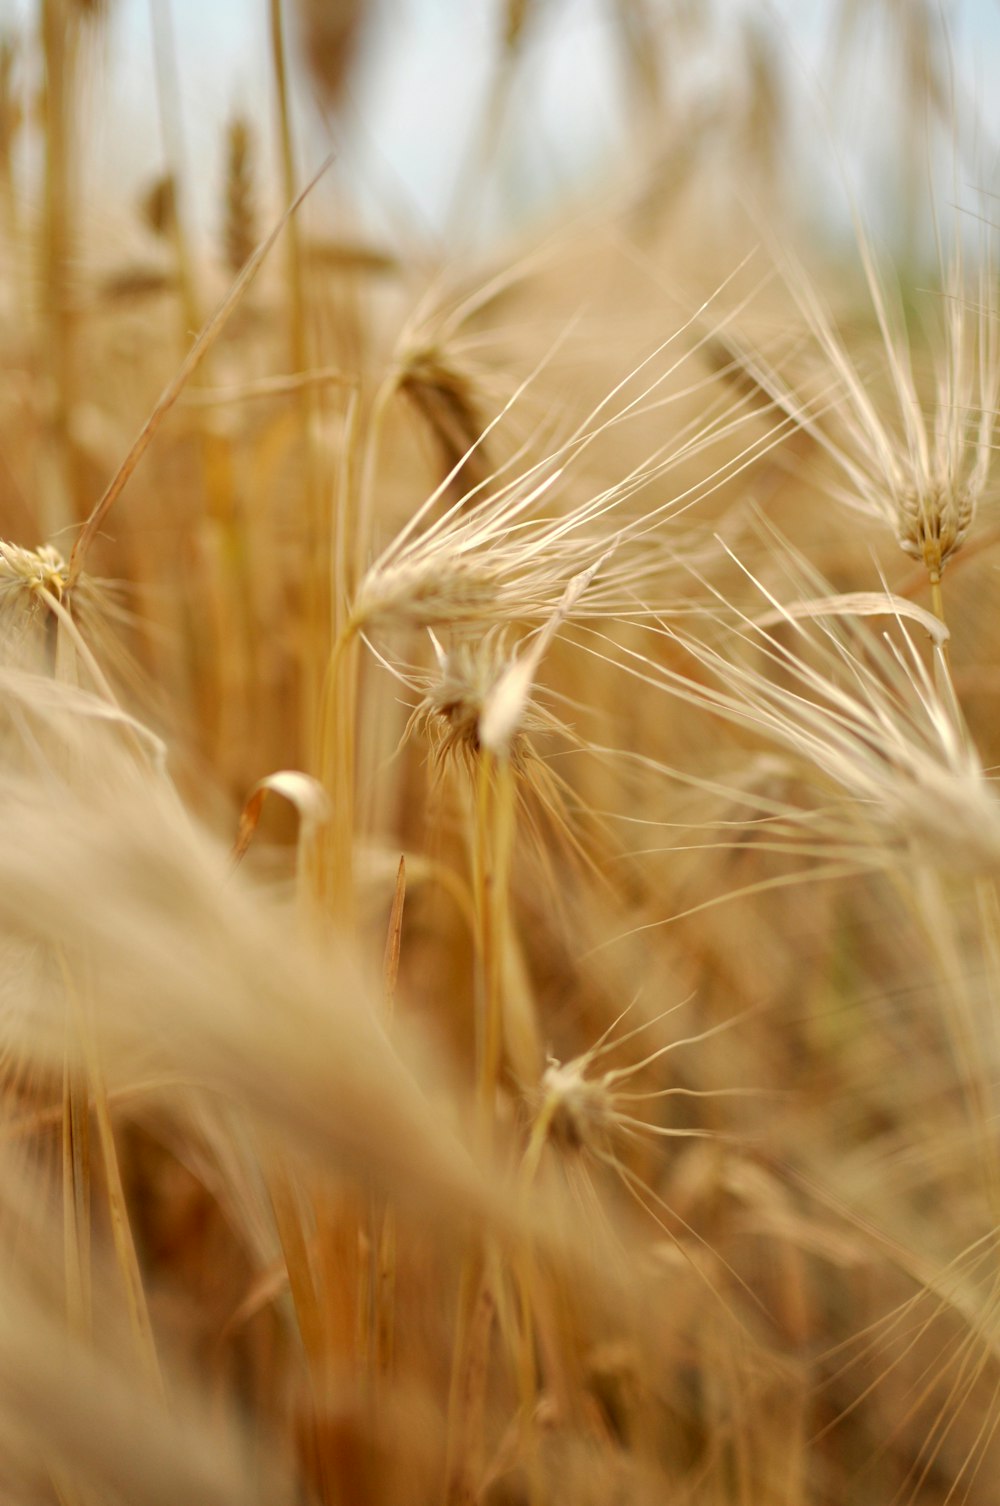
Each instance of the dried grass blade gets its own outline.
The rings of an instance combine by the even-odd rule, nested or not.
[[[950,637],[948,628],[937,616],[903,597],[890,593],[868,592],[855,592],[784,604],[780,608],[753,619],[754,627],[769,628],[786,621],[817,618],[827,616],[890,616],[910,619],[924,628],[936,648],[943,646]]]
[[[241,812],[232,856],[235,863],[240,861],[249,847],[258,826],[267,794],[272,791],[284,797],[296,808],[300,819],[300,848],[323,825],[331,818],[331,803],[321,784],[311,776],[295,770],[282,770],[261,779],[252,789]]]

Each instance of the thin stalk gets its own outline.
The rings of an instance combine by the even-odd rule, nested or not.
[[[985,983],[990,995],[990,1019],[996,1031],[1000,1019],[1000,899],[995,881],[991,878],[983,877],[976,882],[976,896],[981,943],[985,962]]]
[[[170,0],[150,0],[154,45],[157,98],[163,154],[174,193],[174,208],[169,227],[174,251],[179,293],[179,347],[183,358],[202,323],[202,311],[184,202],[185,171],[180,81]],[[208,517],[218,534],[221,557],[220,605],[222,617],[217,629],[220,649],[242,640],[250,657],[252,610],[248,586],[245,534],[237,514],[232,448],[229,438],[213,423],[210,413],[199,409],[193,418],[201,454],[201,470]],[[225,712],[231,704],[232,686],[210,683],[207,705],[212,708],[216,739],[222,748],[231,740]],[[212,351],[192,378],[192,386],[212,383]],[[220,664],[227,656],[220,651],[213,657]]]
[[[971,1128],[980,1145],[980,1167],[984,1190],[995,1218],[1000,1219],[1000,1163],[991,1126],[993,1117],[988,1086],[984,1079],[980,1037],[980,1025],[968,988],[966,967],[947,901],[938,876],[926,867],[916,870],[906,885],[925,934],[930,953],[945,989],[948,1005],[945,1022]]]
[[[485,1149],[491,1145],[496,1093],[499,1085],[504,1037],[503,986],[503,946],[508,924],[508,892],[514,821],[514,777],[509,758],[495,755],[484,747],[479,756],[473,835],[473,890],[476,915],[478,1034],[477,1090],[480,1129]]]
[[[946,626],[941,579],[941,575],[935,572],[930,575],[930,590],[932,611],[941,623]]]
[[[314,746],[321,698],[321,665],[325,662],[328,639],[325,629],[326,585],[323,568],[324,520],[319,456],[316,435],[319,417],[317,388],[307,383],[298,394],[306,500],[304,555],[306,642],[303,682],[303,728],[305,748]],[[283,188],[287,200],[294,199],[297,179],[284,22],[281,0],[269,0],[270,46],[277,105],[277,120]],[[318,363],[311,361],[303,255],[298,223],[288,221],[286,272],[289,303],[289,357],[291,374],[304,373]]]
[[[350,616],[353,585],[351,564],[355,487],[353,462],[361,420],[362,406],[358,390],[353,391],[349,400],[339,474],[338,500],[330,570],[333,592],[333,644],[327,658],[320,691],[316,724],[316,758],[320,777],[331,797],[333,813],[322,892],[341,923],[348,925],[354,913],[353,851],[355,832],[356,716],[360,662],[355,625]]]
[[[377,471],[381,440],[386,416],[390,403],[398,389],[398,373],[394,368],[380,381],[372,400],[366,426],[364,452],[359,483],[356,515],[350,518],[351,527],[343,526],[341,530],[341,551],[344,573],[340,583],[344,602],[350,602],[363,571],[373,526],[375,506]]]
[[[444,1499],[447,1506],[472,1506],[478,1498],[478,1478],[482,1469],[482,1438],[492,1334],[496,1312],[496,1303],[490,1278],[481,1254],[470,1250],[464,1263],[459,1298],[459,1315],[450,1386],[446,1450]]]
[[[176,55],[170,0],[150,0],[151,20],[153,32],[157,103],[162,146],[167,172],[173,185],[174,208],[169,227],[174,249],[183,322],[181,334],[184,349],[203,323],[195,280],[194,265],[181,198],[181,186],[185,179],[183,156],[183,136],[180,106],[180,78]]]
[[[130,1321],[140,1358],[152,1387],[162,1401],[165,1394],[136,1250],[132,1233],[111,1120],[109,1100],[94,1046],[91,1041],[88,1068],[96,1122],[104,1163],[113,1241],[118,1265],[123,1278]]]
[[[79,630],[71,614],[57,597],[44,587],[39,587],[37,593],[57,622],[60,630],[57,652],[62,655],[63,664],[61,673],[68,683],[79,683],[75,662],[71,664],[66,658],[70,652],[86,666],[97,692],[111,705],[117,707],[118,703],[113,691],[98,663]]]
[[[272,1156],[266,1173],[267,1187],[287,1273],[292,1303],[305,1357],[308,1391],[302,1420],[304,1463],[318,1490],[318,1496],[325,1506],[334,1498],[327,1453],[323,1445],[322,1420],[328,1396],[330,1374],[326,1316],[303,1221],[301,1200],[297,1194],[292,1175],[282,1159]]]
[[[374,1353],[376,1375],[380,1380],[390,1377],[393,1369],[395,1349],[395,1313],[397,1258],[398,1245],[396,1219],[392,1208],[385,1208],[383,1215],[377,1248]]]
[[[279,143],[284,197],[288,202],[295,198],[297,177],[288,80],[287,55],[281,0],[269,0],[270,44],[277,103]],[[304,372],[310,366],[306,356],[308,347],[301,245],[297,223],[291,222],[287,228],[287,278],[289,298],[289,344],[292,372]]]
[[[287,1168],[280,1162],[274,1161],[267,1176],[268,1190],[278,1236],[287,1270],[292,1301],[309,1371],[316,1384],[322,1372],[324,1350],[322,1318],[299,1206]]]
[[[138,1356],[151,1388],[161,1401],[166,1397],[137,1254],[131,1229],[111,1118],[110,1105],[96,1041],[85,1007],[65,956],[60,949],[58,959],[68,1000],[74,1017],[83,1059],[86,1083],[89,1090],[105,1172],[106,1192],[114,1249],[125,1292],[126,1306]]]
[[[49,367],[56,399],[52,419],[54,449],[58,459],[59,491],[43,523],[49,535],[75,521],[84,502],[84,489],[72,440],[72,417],[76,399],[76,335],[68,272],[71,254],[74,199],[71,143],[75,67],[78,44],[78,23],[65,0],[42,0],[40,16],[42,48],[45,68],[44,113],[45,171],[41,258],[46,314]]]
[[[397,1250],[398,1243],[395,1213],[392,1208],[376,1201],[372,1211],[372,1227],[377,1229],[377,1236],[373,1243],[373,1332],[371,1346],[377,1380],[390,1376],[394,1359]],[[391,1026],[395,1008],[395,995],[399,968],[406,876],[405,859],[401,855],[389,918],[383,962],[383,1014],[387,1027]]]
[[[508,758],[499,759],[487,748],[480,749],[471,825],[472,868],[476,953],[476,1023],[477,1134],[483,1152],[488,1154],[493,1144],[496,1098],[502,1058],[503,1030],[502,993],[502,941],[506,919],[513,784]],[[483,1409],[496,1302],[488,1270],[489,1252],[474,1240],[465,1253],[459,1290],[458,1317],[452,1363],[447,1430],[445,1499],[449,1506],[465,1506],[475,1500]]]
[[[321,693],[319,763],[321,781],[330,794],[333,808],[326,839],[326,859],[321,876],[320,899],[325,901],[340,925],[349,928],[355,911],[354,879],[355,741],[360,647],[354,625],[349,622],[337,638],[328,660]]]
[[[92,1309],[91,1258],[91,1173],[88,1094],[76,1070],[67,1058],[64,1068],[62,1125],[64,1259],[66,1279],[67,1313],[70,1328],[77,1333],[86,1334],[90,1328]]]
[[[513,776],[509,760],[482,747],[478,761],[471,834],[476,948],[477,1058],[477,1133],[483,1152],[488,1154],[493,1145],[495,1112],[503,1049],[502,945],[507,921],[507,896],[513,828]],[[484,1405],[496,1300],[489,1268],[489,1252],[472,1244],[463,1263],[449,1402],[445,1500],[451,1506],[475,1501]]]
[[[525,1234],[514,1263],[520,1318],[516,1364],[521,1413],[520,1424],[521,1453],[525,1461],[529,1506],[541,1506],[544,1496],[538,1458],[538,1433],[536,1416],[539,1397],[535,1291],[539,1280],[534,1244],[530,1234]],[[535,1118],[518,1173],[518,1192],[523,1212],[527,1213],[527,1202],[536,1177],[557,1106],[556,1095],[549,1094]],[[525,1229],[530,1228],[530,1220],[524,1218]]]
[[[516,1366],[520,1405],[519,1433],[520,1437],[520,1453],[525,1466],[528,1506],[543,1506],[544,1496],[538,1453],[537,1407],[539,1399],[537,1346],[535,1339],[535,1308],[533,1293],[538,1278],[533,1248],[528,1243],[519,1253],[515,1263],[515,1274],[519,1311]]]
[[[941,576],[939,572],[935,571],[930,574],[930,590],[931,608],[934,615],[946,629],[947,623],[945,612]],[[950,658],[949,643],[946,638],[941,649],[945,670],[950,671]]]
[[[370,523],[379,437],[392,386],[383,382],[376,393],[365,424],[364,402],[358,389],[351,394],[339,478],[339,495],[330,572],[333,588],[333,645],[328,655],[319,697],[317,721],[317,762],[320,776],[332,799],[333,812],[324,892],[339,923],[349,925],[355,910],[353,854],[357,814],[356,777],[360,658],[358,639],[359,624],[350,614]],[[358,479],[354,462],[364,423],[364,447]]]

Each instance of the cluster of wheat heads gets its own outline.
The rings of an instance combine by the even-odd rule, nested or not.
[[[990,185],[949,40],[932,5],[830,5],[830,111],[874,19],[899,68],[881,81],[899,201],[894,245],[877,251],[862,207],[819,236],[789,202],[789,66],[754,6],[741,22],[672,0],[618,0],[602,13],[630,113],[614,123],[616,183],[524,230],[484,238],[476,216],[524,151],[544,160],[545,142],[518,126],[571,8],[546,0],[488,8],[497,48],[446,233],[418,233],[397,204],[377,237],[347,198],[358,64],[382,23],[369,4],[260,1],[272,94],[234,111],[217,146],[217,217],[202,222],[169,4],[151,5],[164,166],[136,209],[88,198],[88,128],[122,1],[38,0],[0,43],[0,1493],[13,1503],[533,1506],[671,1502],[726,1506],[992,1502],[1000,1453],[998,1061],[1000,813],[989,772],[1000,758],[994,452],[1000,362]],[[300,100],[318,98],[338,155],[310,187]],[[955,164],[948,190],[926,188],[943,139]]]

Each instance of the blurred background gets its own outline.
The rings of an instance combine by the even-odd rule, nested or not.
[[[443,238],[456,229],[492,237],[599,187],[619,194],[648,167],[635,153],[636,131],[696,154],[711,144],[747,154],[767,134],[775,165],[800,207],[829,228],[843,228],[847,217],[835,158],[889,233],[905,218],[905,192],[896,165],[928,128],[927,107],[975,121],[983,161],[989,160],[1000,120],[1000,99],[989,83],[1000,65],[1000,6],[987,0],[539,0],[307,0],[288,40],[298,67],[294,102],[303,172],[336,150],[335,178],[351,191],[352,212],[371,223]],[[90,0],[87,68],[81,70],[80,192],[95,215],[118,213],[166,171],[169,159],[183,153],[186,211],[203,236],[212,235],[219,185],[225,180],[225,122],[245,115],[261,135],[261,155],[275,184],[272,74],[265,0]],[[41,25],[41,0],[3,0],[0,34],[12,56],[3,81],[27,127],[38,105],[39,71],[27,40]],[[40,184],[40,145],[27,128],[0,144],[13,158],[12,172],[30,198]],[[493,172],[466,181],[482,133],[492,133]],[[175,94],[167,113],[176,117],[169,148],[157,91]]]

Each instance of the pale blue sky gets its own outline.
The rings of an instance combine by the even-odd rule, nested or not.
[[[496,32],[494,0],[374,0],[377,25],[373,44],[352,89],[353,107],[341,141],[338,171],[372,204],[428,228],[442,225],[463,148],[485,91]],[[182,94],[187,183],[199,185],[198,219],[204,223],[219,192],[222,124],[234,106],[260,121],[262,140],[273,141],[273,108],[267,61],[267,0],[113,0],[113,24],[92,71],[88,191],[97,202],[134,190],[157,175],[163,160],[155,101],[150,6],[170,5],[176,38]],[[545,0],[524,65],[524,78],[510,118],[506,179],[512,202],[541,202],[579,183],[613,150],[624,114],[606,0]],[[735,66],[731,19],[739,12],[773,28],[797,104],[801,161],[822,160],[831,128],[813,82],[827,74],[831,0],[693,0],[717,16],[716,42],[676,87],[692,97]],[[886,171],[891,143],[883,108],[888,59],[874,28],[854,59],[834,116],[854,123],[853,139],[840,143],[853,172],[862,178],[861,153],[882,165],[869,174],[868,193]],[[952,0],[946,6],[960,77],[977,80],[974,90],[991,136],[1000,134],[1000,0]],[[312,115],[312,134],[302,134],[303,166],[320,162],[329,146]],[[0,18],[33,17],[38,0],[0,0]],[[878,13],[874,0],[862,0],[870,14]]]

